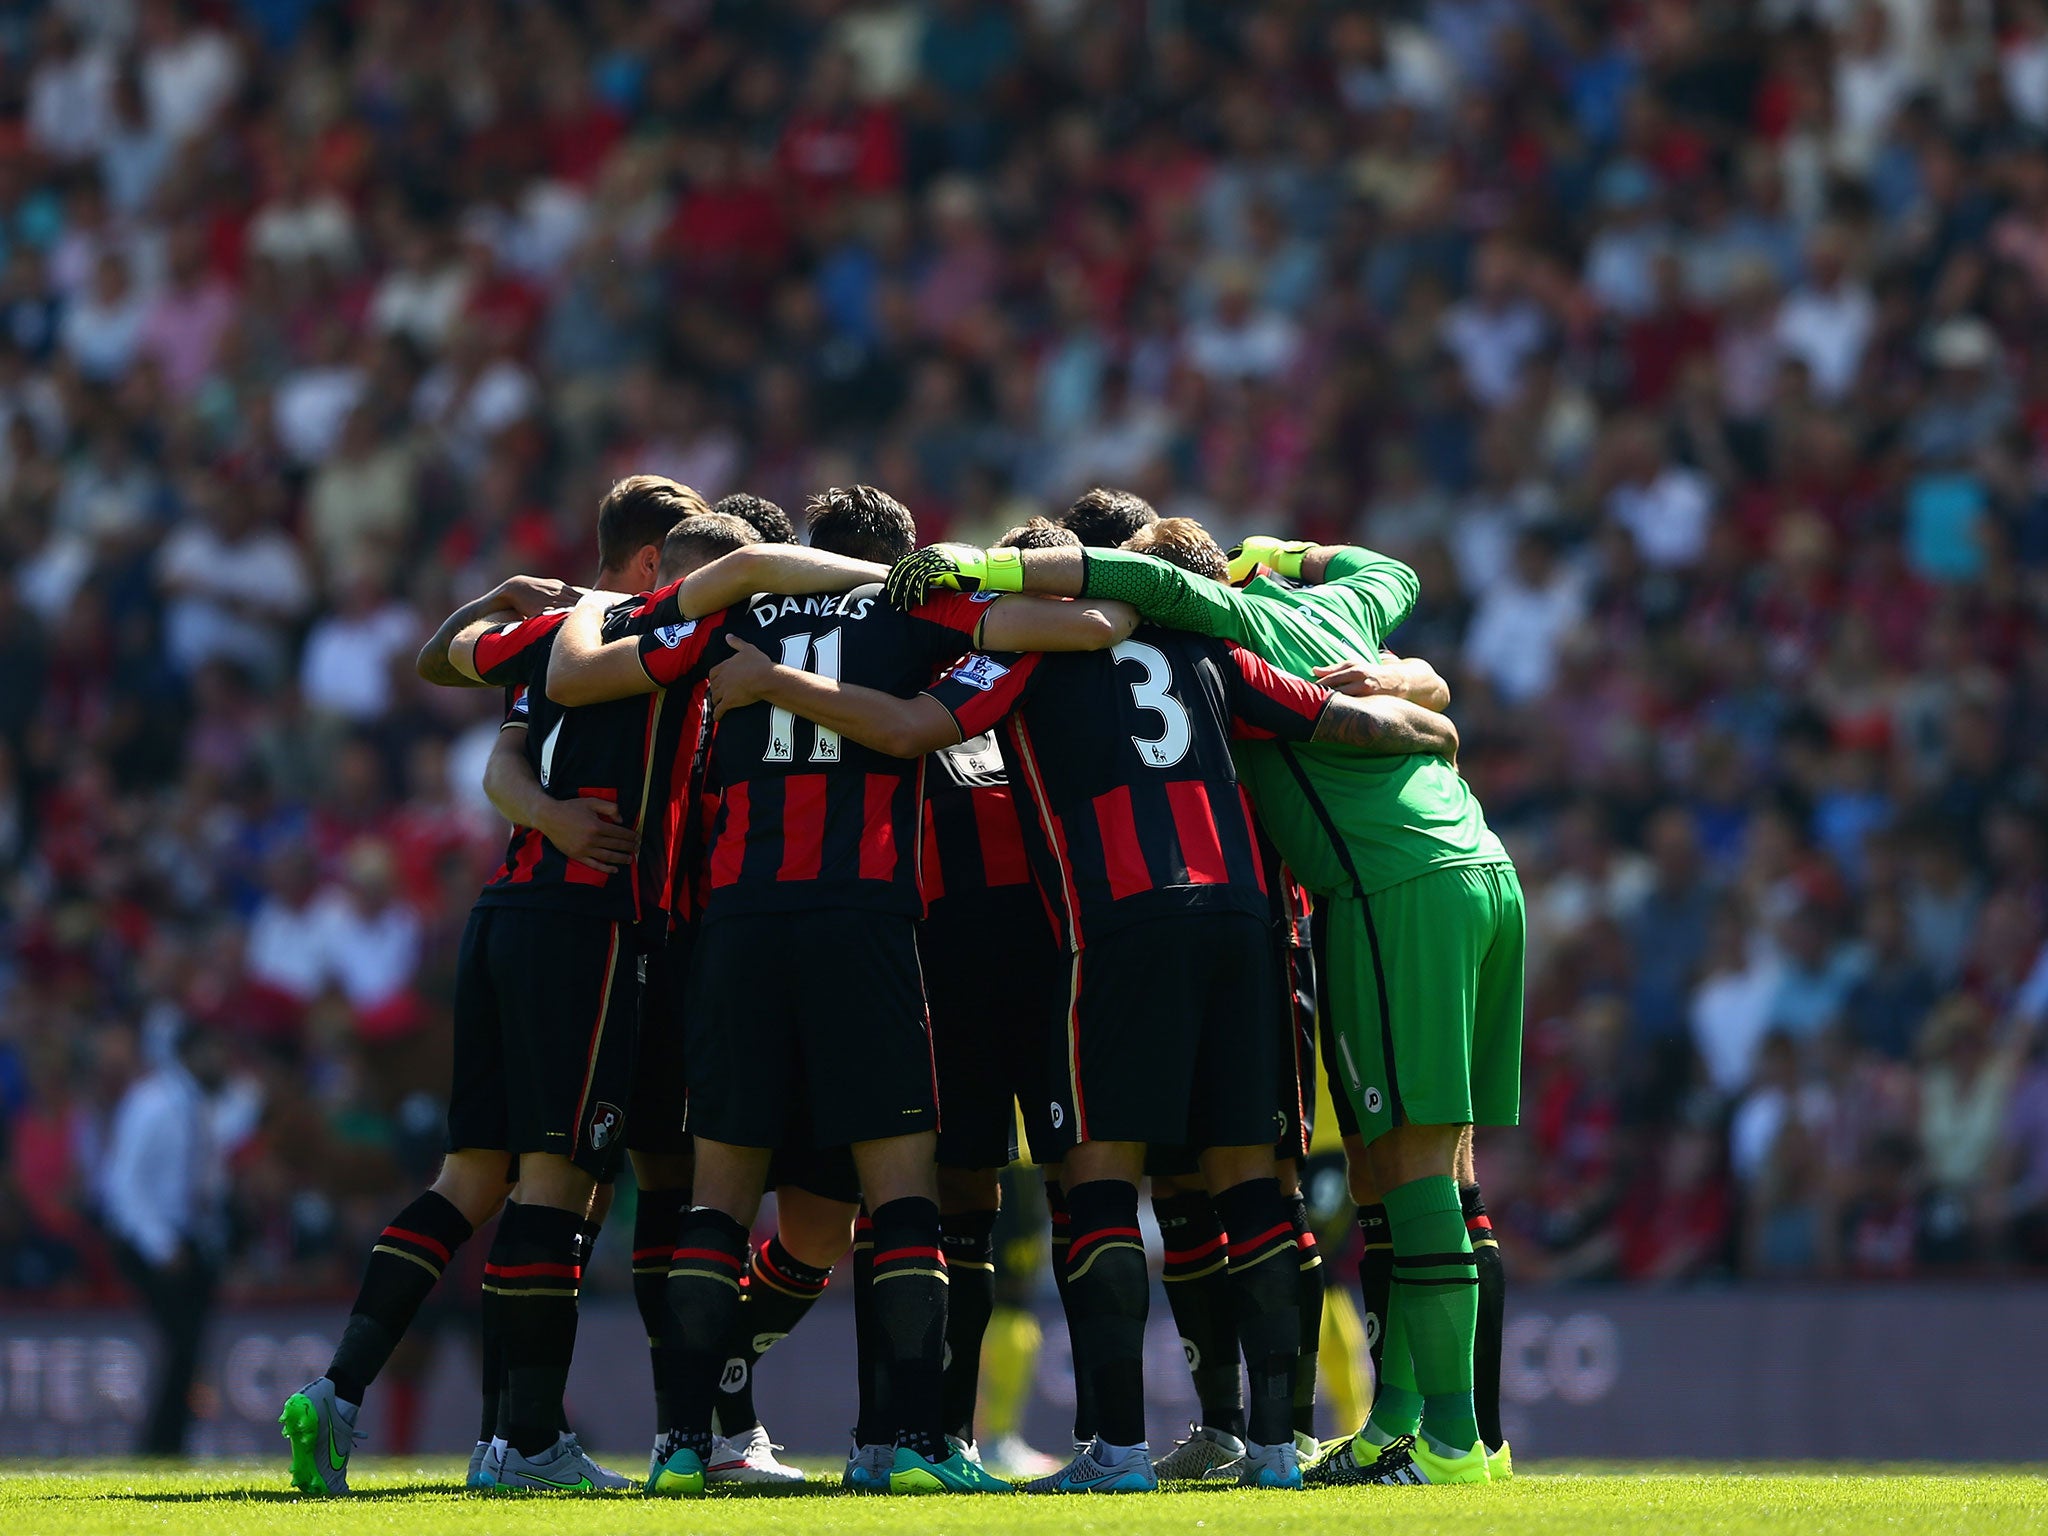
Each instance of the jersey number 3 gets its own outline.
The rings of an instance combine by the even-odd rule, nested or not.
[[[1113,647],[1111,653],[1117,663],[1133,662],[1144,670],[1142,678],[1130,684],[1134,705],[1158,716],[1163,730],[1154,737],[1133,736],[1131,740],[1142,761],[1151,768],[1170,768],[1185,758],[1191,744],[1191,728],[1187,710],[1171,690],[1174,679],[1170,660],[1157,648],[1144,642],[1125,640]]]
[[[779,660],[782,665],[837,681],[841,671],[841,630],[835,629],[813,639],[810,633],[785,636]],[[771,709],[769,735],[764,762],[792,762],[795,715],[781,707]],[[813,763],[838,763],[841,759],[841,736],[837,732],[817,726],[809,761]]]

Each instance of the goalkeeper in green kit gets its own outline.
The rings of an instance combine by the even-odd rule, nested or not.
[[[1473,1351],[1478,1318],[1478,1274],[1455,1175],[1464,1128],[1518,1119],[1525,923],[1522,893],[1512,864],[1455,764],[1439,757],[1374,758],[1308,743],[1249,741],[1237,745],[1238,769],[1266,830],[1294,875],[1321,898],[1329,945],[1324,995],[1337,1048],[1328,1068],[1354,1110],[1391,1228],[1393,1281],[1385,1330],[1384,1378],[1368,1424],[1315,1468],[1308,1482],[1404,1484],[1489,1481],[1488,1457],[1473,1411]],[[906,558],[888,579],[892,601],[916,602],[930,585],[966,591],[1027,591],[1128,601],[1147,621],[1236,641],[1282,670],[1311,681],[1348,661],[1381,659],[1383,638],[1409,615],[1419,586],[1407,565],[1364,549],[1251,538],[1231,553],[1229,586],[1140,552],[1166,524],[1141,532],[1124,550],[987,550],[939,544]]]

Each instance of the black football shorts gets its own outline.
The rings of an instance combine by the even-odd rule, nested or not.
[[[638,1027],[638,1045],[629,1096],[626,1143],[629,1151],[651,1154],[676,1154],[690,1150],[687,1122],[688,1094],[683,1041],[683,995],[691,950],[691,933],[680,928],[643,958]]]
[[[931,1044],[912,917],[856,909],[826,909],[714,919],[700,926],[692,957],[684,1038],[690,1081],[690,1127],[695,1136],[741,1146],[774,1148],[805,1143],[818,1149],[935,1130],[939,1119]]]
[[[1238,912],[1201,912],[1142,921],[1092,940],[1072,960],[1067,1026],[1055,1044],[1051,1113],[1058,1152],[1082,1141],[1098,1140],[1195,1147],[1250,1146],[1271,1143],[1281,1134],[1272,946],[1268,925],[1260,917]]]
[[[937,1160],[941,1166],[962,1169],[996,1168],[1014,1161],[1020,1151],[1013,1103],[1023,1107],[1025,1132],[1034,1155],[1042,1158],[1052,1141],[1048,1065],[1066,1007],[1071,967],[1034,885],[939,898],[918,930],[918,947],[929,1003],[941,1118]]]
[[[614,1173],[625,1148],[635,1052],[638,959],[629,927],[592,914],[480,905],[473,910],[461,942],[455,988],[453,1074],[448,1120],[450,1150],[477,1148],[564,1155],[600,1179]]]
[[[1306,1158],[1313,1134],[1317,1037],[1316,969],[1311,949],[1289,942],[1284,925],[1272,925],[1274,998],[1273,1016],[1277,1057],[1275,1158],[1282,1161]],[[1149,1145],[1144,1167],[1147,1176],[1189,1179],[1200,1175],[1199,1147]]]

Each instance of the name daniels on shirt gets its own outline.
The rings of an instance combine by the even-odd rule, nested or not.
[[[757,625],[767,626],[787,616],[850,617],[858,621],[867,617],[876,599],[873,594],[850,593],[776,598],[765,594],[754,600],[749,611]]]

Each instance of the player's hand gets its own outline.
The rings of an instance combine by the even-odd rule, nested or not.
[[[500,585],[499,595],[505,606],[519,613],[522,618],[531,618],[551,609],[571,605],[577,601],[578,589],[563,581],[515,574]]]
[[[1368,697],[1382,695],[1404,696],[1404,680],[1395,669],[1379,664],[1353,660],[1313,667],[1315,679],[1331,691],[1355,697]]]
[[[1021,552],[1013,549],[986,550],[963,544],[937,544],[919,550],[895,564],[884,585],[891,604],[904,611],[923,603],[933,589],[964,592],[1020,592],[1024,586]]]
[[[721,719],[729,710],[755,702],[765,697],[765,690],[775,665],[765,652],[745,641],[728,635],[727,642],[733,654],[710,671],[708,681],[714,708],[714,719]]]
[[[588,797],[554,801],[546,819],[550,824],[538,828],[546,839],[571,859],[611,874],[631,864],[637,847],[638,832],[622,824],[620,810],[615,803]]]
[[[1304,556],[1318,546],[1312,541],[1284,541],[1272,536],[1251,536],[1228,552],[1228,579],[1232,585],[1242,585],[1255,575],[1260,566],[1265,566],[1290,579],[1299,579]]]

